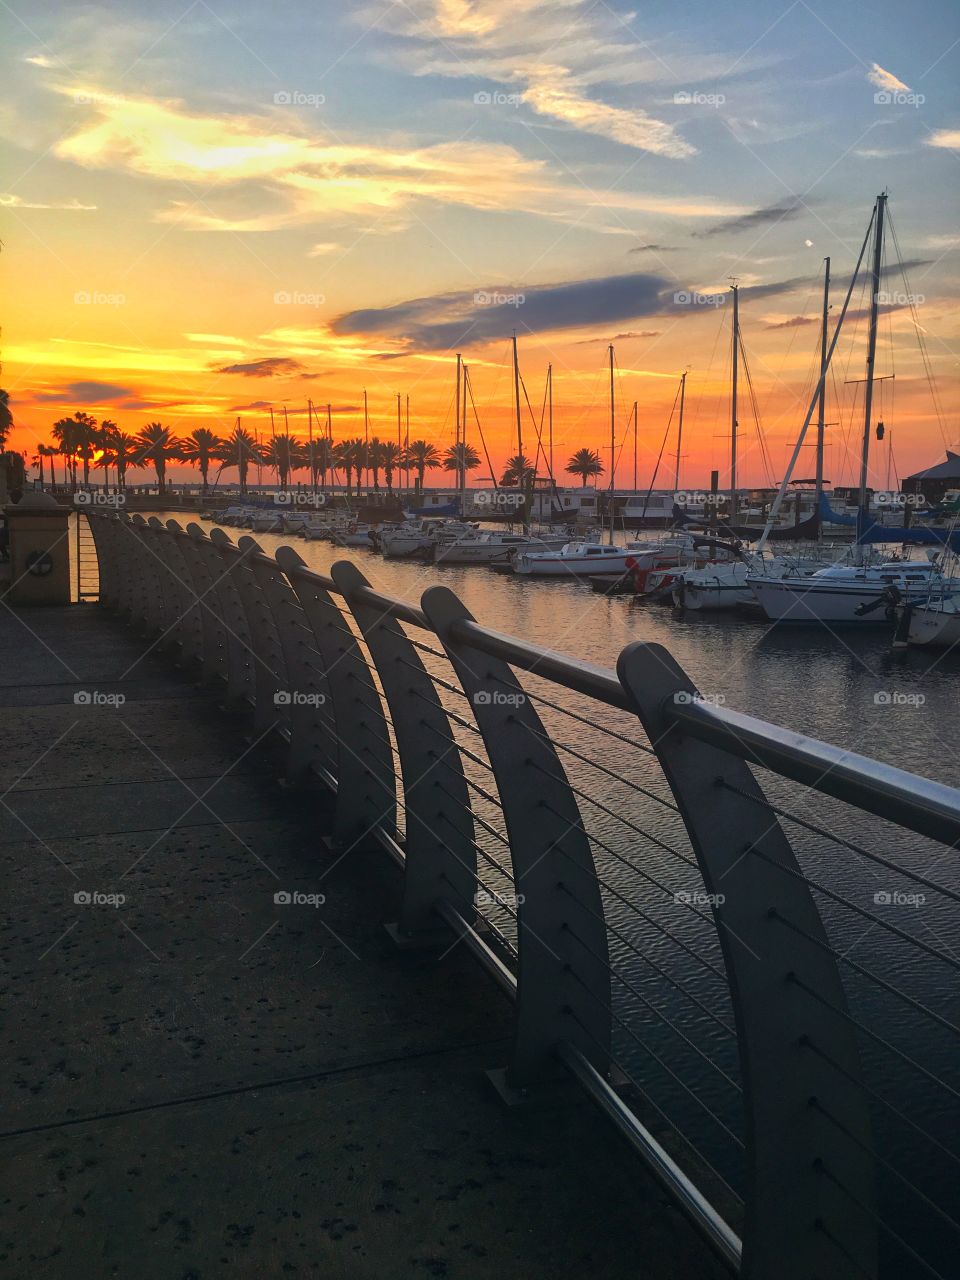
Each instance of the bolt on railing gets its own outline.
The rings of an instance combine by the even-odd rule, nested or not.
[[[787,838],[787,825],[921,885],[952,909],[960,895],[939,877],[848,840],[769,797],[753,771],[795,784],[952,849],[960,838],[960,792],[738,713],[703,704],[685,672],[659,645],[630,645],[613,673],[485,628],[444,587],[427,590],[419,607],[375,591],[350,561],[318,575],[289,547],[270,557],[249,537],[235,544],[221,532],[91,512],[103,603],[253,711],[257,727],[284,735],[290,782],[315,774],[335,791],[334,843],[343,851],[362,841],[378,841],[404,869],[394,936],[402,946],[433,946],[453,929],[516,1002],[514,1044],[498,1086],[513,1101],[567,1071],[588,1091],[725,1260],[750,1280],[942,1274],[942,1253],[891,1224],[877,1183],[911,1194],[941,1233],[960,1232],[947,1206],[901,1166],[876,1135],[890,1113],[920,1145],[907,1156],[960,1163],[942,1123],[936,1135],[865,1076],[865,1063],[882,1052],[912,1087],[937,1089],[956,1117],[960,1094],[943,1074],[865,1020],[851,999],[853,979],[898,1000],[935,1032],[960,1033],[952,1017],[834,944],[832,912],[845,911],[932,964],[960,968],[947,943],[917,936],[826,883],[828,867]]]

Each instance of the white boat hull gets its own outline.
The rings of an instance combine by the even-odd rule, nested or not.
[[[753,595],[770,620],[806,624],[829,624],[890,625],[886,609],[882,606],[867,614],[857,614],[858,607],[875,603],[884,592],[884,584],[876,582],[842,582],[830,583],[808,578],[780,579],[757,576],[748,580]],[[907,599],[927,601],[930,590],[929,584],[920,583],[914,589],[900,587],[902,593]]]
[[[952,609],[948,611],[934,606],[916,605],[911,609],[906,643],[910,645],[951,648],[960,644],[960,614]]]
[[[588,576],[592,574],[625,574],[627,570],[627,560],[633,558],[635,554],[625,549],[622,555],[590,555],[547,558],[548,553],[522,553],[514,560],[514,572],[521,575],[544,577],[554,576],[563,578]]]

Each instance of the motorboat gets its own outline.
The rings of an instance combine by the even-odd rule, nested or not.
[[[383,530],[379,538],[380,548],[386,558],[405,558],[421,555],[433,556],[434,546],[449,544],[462,537],[477,531],[477,524],[460,521],[434,518],[424,518],[407,521],[396,527]]]
[[[576,577],[594,574],[625,574],[628,568],[628,563],[645,544],[630,544],[625,547],[581,540],[573,540],[565,543],[557,550],[540,551],[522,550],[513,559],[513,570],[518,575],[544,577]]]
[[[433,547],[434,562],[448,564],[505,564],[514,556],[525,550],[536,551],[558,550],[569,538],[569,534],[523,534],[475,531],[474,533],[462,536],[451,542],[437,542]]]
[[[353,522],[344,528],[332,530],[331,536],[334,543],[344,547],[359,547],[372,550],[376,544],[371,536],[372,527],[369,523],[361,522]]]

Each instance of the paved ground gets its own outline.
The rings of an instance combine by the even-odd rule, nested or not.
[[[283,792],[275,743],[250,741],[245,722],[140,641],[93,606],[13,612],[0,603],[0,849],[7,912],[0,935],[6,1092],[0,1196],[0,1274],[18,1278],[130,1277],[193,1280],[230,1276],[379,1280],[415,1278],[718,1277],[726,1275],[600,1117],[578,1096],[506,1111],[485,1080],[483,1069],[505,1062],[511,1008],[460,947],[444,957],[395,951],[380,926],[396,914],[396,872],[381,856],[356,852],[339,861],[320,842],[331,812],[323,794]],[[274,904],[278,889],[326,895],[321,907]]]

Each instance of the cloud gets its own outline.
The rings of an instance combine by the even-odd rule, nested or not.
[[[765,326],[765,330],[772,330],[796,328],[819,323],[818,321],[812,318],[798,315],[781,322],[772,323]]]
[[[258,400],[257,401],[241,404],[231,406],[228,412],[234,413],[239,412],[257,410],[267,410],[272,407],[269,401]]]
[[[248,377],[261,378],[276,376],[287,376],[301,373],[304,369],[303,363],[290,357],[269,357],[249,362],[232,364],[220,367],[216,371],[220,373],[237,374]]]
[[[653,117],[641,109],[626,109],[598,102],[587,97],[578,89],[575,81],[563,67],[547,66],[538,68],[530,77],[523,94],[523,102],[539,114],[559,120],[584,132],[598,135],[639,150],[676,159],[696,155],[696,148],[684,141],[678,134],[674,126]]]
[[[590,345],[598,343],[606,343],[655,337],[660,335],[662,331],[658,330],[641,330],[616,333],[612,338],[602,337],[580,340],[574,345]]]
[[[75,381],[64,385],[60,389],[38,394],[33,399],[38,403],[59,403],[74,402],[80,404],[99,404],[121,400],[135,394],[131,388],[115,384],[96,381]]]
[[[242,339],[232,337],[228,335],[204,333],[195,333],[187,332],[183,334],[189,341],[206,344],[212,344],[233,347],[242,347],[245,345]]]
[[[803,212],[805,207],[804,202],[800,197],[792,197],[776,204],[757,209],[742,215],[721,221],[699,234],[703,236],[713,236],[719,234],[734,234],[793,219]]]
[[[891,92],[909,92],[909,87],[892,73],[881,67],[878,63],[874,62],[867,73],[866,77],[869,82],[879,89]]]
[[[938,129],[925,139],[925,145],[954,150],[960,150],[960,129]]]
[[[54,60],[42,54],[37,54],[24,57],[23,61],[29,64],[42,68],[52,68],[55,64]]]
[[[628,252],[632,254],[634,253],[651,252],[660,253],[675,252],[679,251],[677,247],[653,243],[643,244],[631,248]]]
[[[0,208],[43,210],[90,211],[96,211],[98,207],[94,205],[82,203],[75,198],[70,200],[52,203],[32,202],[12,194],[0,194]]]
[[[661,309],[660,294],[668,282],[661,277],[643,272],[540,286],[511,289],[501,287],[473,293],[448,293],[415,299],[389,307],[358,310],[338,316],[330,326],[335,335],[373,334],[391,340],[408,350],[447,350],[466,341],[479,345],[505,338],[517,330],[536,332],[595,326],[655,313]]]
[[[307,252],[307,257],[321,257],[339,250],[343,247],[335,242],[321,242],[313,245]]]

